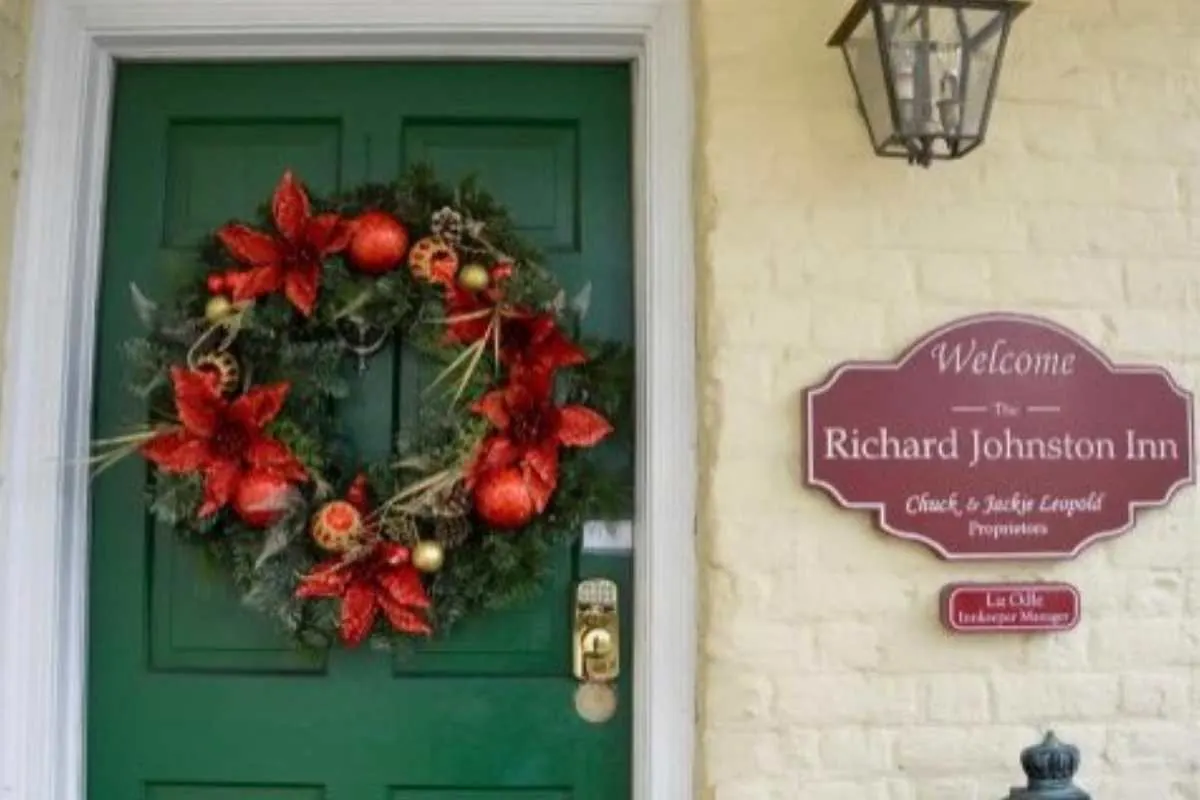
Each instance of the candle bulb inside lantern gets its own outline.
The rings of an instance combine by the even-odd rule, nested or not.
[[[903,101],[911,101],[915,99],[915,77],[911,68],[896,73],[895,90],[897,99]]]
[[[959,99],[959,77],[951,71],[942,76],[940,87],[941,95],[938,106],[942,127],[948,133],[954,133],[958,128],[961,121],[961,107]]]

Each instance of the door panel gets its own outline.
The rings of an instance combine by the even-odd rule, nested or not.
[[[150,567],[148,604],[150,649],[148,669],[157,672],[281,672],[314,673],[324,670],[324,657],[297,651],[278,634],[271,621],[260,615],[247,613],[231,583],[221,579],[207,562],[202,551],[179,540],[174,531],[152,523],[152,532],[148,538]]]
[[[390,800],[571,800],[572,796],[569,790],[516,790],[494,791],[477,791],[453,789],[449,790],[408,790],[398,789],[389,795]]]
[[[564,612],[564,604],[554,605],[539,598],[526,603],[462,622],[455,630],[454,636],[432,642],[414,659],[399,652],[394,659],[395,673],[400,674],[530,675],[551,676],[562,673],[562,654],[570,652],[570,619]],[[568,598],[575,573],[574,564],[576,556],[569,548],[556,552],[551,562],[553,571],[548,579],[547,595]]]
[[[246,800],[252,796],[255,800],[322,800],[323,794],[321,787],[296,787],[253,785],[227,786],[211,786],[150,784],[146,793],[146,800]]]
[[[462,622],[451,637],[394,654],[361,650],[300,654],[262,617],[248,608],[202,554],[153,521],[143,500],[149,470],[131,458],[97,480],[93,496],[88,744],[89,800],[620,800],[629,796],[630,690],[623,681],[619,714],[606,725],[588,725],[574,711],[569,647],[571,591],[581,577],[609,576],[623,584],[623,623],[630,623],[631,564],[628,558],[586,556],[573,547],[556,552],[544,594],[522,605]],[[429,162],[447,182],[475,173],[540,247],[569,294],[592,284],[587,333],[632,340],[629,71],[619,65],[365,64],[330,65],[122,65],[118,70],[97,355],[96,430],[102,437],[147,420],[148,409],[126,391],[122,343],[140,332],[128,299],[131,282],[151,297],[164,297],[197,274],[191,247],[228,219],[252,216],[288,167],[320,193],[372,180],[391,180],[410,164]],[[373,356],[368,373],[354,376],[355,391],[337,410],[358,456],[385,456],[396,434],[413,423],[431,370],[400,345]]]
[[[341,147],[341,126],[338,120],[283,122],[226,121],[211,119],[170,122],[167,136],[167,169],[164,246],[190,249],[203,237],[227,221],[220,212],[231,207],[253,209],[263,198],[263,186],[274,186],[283,168],[290,166],[312,186],[331,188],[338,184]]]
[[[576,126],[570,122],[480,123],[453,124],[414,120],[406,125],[402,146],[402,160],[406,163],[424,163],[432,165],[439,174],[458,180],[474,173],[485,187],[503,187],[495,196],[512,211],[519,231],[543,250],[557,253],[578,251],[579,240],[578,134]]]

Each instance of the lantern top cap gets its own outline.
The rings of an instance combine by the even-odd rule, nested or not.
[[[911,5],[935,8],[975,9],[989,11],[1008,11],[1013,20],[1032,4],[1026,0],[855,0],[854,4],[833,34],[828,42],[829,47],[840,47],[846,42],[872,7],[886,5]]]

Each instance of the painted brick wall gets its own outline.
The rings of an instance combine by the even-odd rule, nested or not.
[[[12,226],[19,161],[24,74],[24,56],[30,20],[30,0],[0,0],[0,309],[6,306],[8,268],[12,245]],[[4,326],[3,311],[0,310],[0,331]]]
[[[1181,494],[1168,512],[1147,514],[1131,535],[1092,549],[1074,563],[1036,567],[945,565],[924,549],[876,534],[866,516],[836,510],[825,496],[801,487],[799,394],[841,359],[893,357],[925,330],[967,312],[1004,309],[1038,312],[1074,327],[1118,359],[1162,361],[1187,387],[1200,390],[1200,7],[1196,0],[1040,0],[1018,21],[990,143],[963,163],[923,171],[872,157],[839,54],[822,46],[851,0],[696,0],[700,112],[703,479],[702,537],[706,597],[702,695],[703,786],[708,800],[988,800],[1002,796],[1021,775],[1015,756],[1049,725],[1084,750],[1083,782],[1099,800],[1198,800],[1200,791],[1200,516],[1194,489]],[[951,579],[1071,579],[1084,593],[1085,621],[1075,633],[1045,638],[947,638],[937,622],[937,591]]]

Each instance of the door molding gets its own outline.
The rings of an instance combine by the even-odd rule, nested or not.
[[[638,358],[635,543],[634,800],[692,800],[697,646],[695,323],[692,200],[692,87],[687,0],[78,0],[40,0],[36,5],[30,56],[23,157],[10,281],[0,451],[0,797],[4,800],[84,800],[89,496],[85,459],[89,451],[92,374],[113,67],[118,59],[479,58],[625,60],[634,64],[636,315]]]

